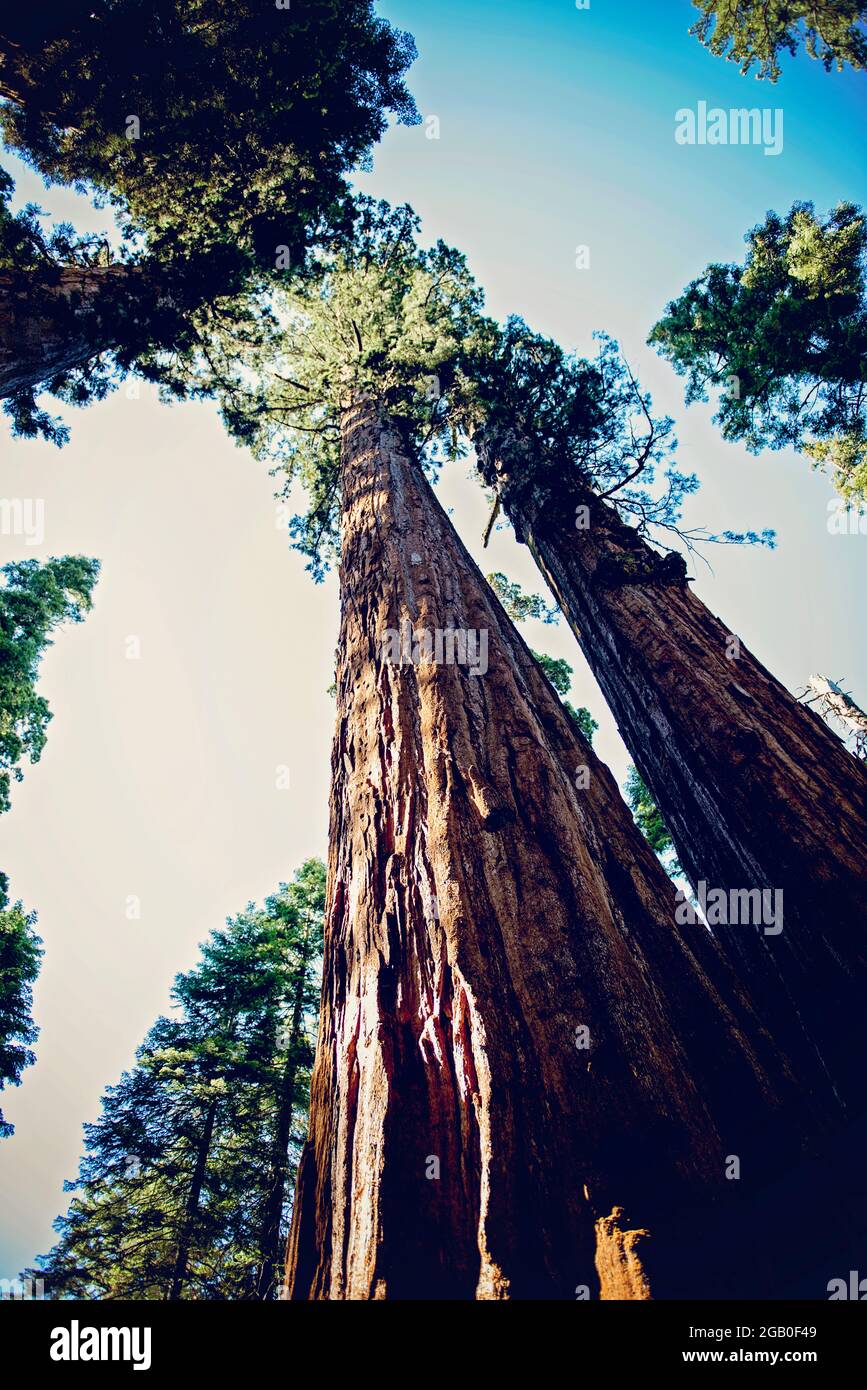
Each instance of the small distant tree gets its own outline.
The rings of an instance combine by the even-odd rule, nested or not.
[[[559,622],[559,611],[556,605],[548,605],[540,594],[526,594],[518,583],[512,582],[501,572],[494,572],[486,576],[488,582],[496,594],[510,618],[518,623],[531,619],[536,619],[550,625]]]
[[[325,877],[322,862],[311,859],[259,909],[251,906],[210,935],[197,965],[174,982],[172,1015],[158,1019],[138,1051],[135,1066],[104,1094],[101,1119],[85,1126],[85,1152],[69,1211],[54,1224],[61,1239],[31,1274],[43,1278],[54,1297],[149,1299],[272,1299],[280,1286],[292,1180],[306,1126],[321,951]]]
[[[549,655],[533,651],[533,654],[561,699],[564,706],[573,721],[587,740],[592,743],[593,736],[599,727],[586,707],[576,707],[571,704],[567,697],[571,688],[573,673],[571,665],[563,658],[554,658]]]
[[[525,593],[519,584],[511,581],[502,573],[496,572],[485,576],[510,618],[518,624],[532,618],[550,624],[559,622],[559,610],[556,605],[548,606],[540,595]],[[567,698],[572,685],[573,667],[564,659],[533,651],[533,655],[542,667],[551,684],[558,694],[573,721],[587,740],[592,743],[593,735],[599,728],[587,707],[574,707]]]
[[[636,823],[652,848],[657,854],[670,877],[675,878],[682,877],[683,872],[676,855],[672,838],[666,826],[659,808],[646,784],[635,766],[630,764],[624,789],[627,802],[633,813]]]

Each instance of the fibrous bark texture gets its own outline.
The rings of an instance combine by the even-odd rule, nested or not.
[[[757,1003],[780,1048],[793,1058],[809,1086],[850,1117],[864,1109],[863,1063],[867,1034],[867,772],[816,714],[799,703],[689,589],[679,556],[662,557],[566,471],[534,471],[531,448],[512,436],[507,441],[477,440],[482,473],[495,486],[520,539],[527,542],[582,647],[636,765],[658,804],[690,883],[728,893],[766,889],[779,908],[776,923],[754,923],[755,910],[739,899],[740,921],[716,922],[712,929]]]
[[[803,1106],[800,1085],[736,990],[705,928],[676,926],[674,890],[636,828],[610,775],[574,728],[549,684],[468,555],[394,426],[366,399],[345,410],[342,457],[342,603],[321,1024],[312,1088],[310,1136],[300,1164],[287,1280],[294,1299],[572,1298],[582,1285],[595,1297],[656,1297],[712,1290],[719,1271],[707,1260],[696,1274],[697,1233],[683,1213],[733,1203],[738,1184],[725,1181],[726,1155],[749,1153],[755,1175],[797,1142]],[[467,654],[487,650],[487,661],[423,659],[447,630],[465,634]],[[395,635],[409,627],[419,643],[418,661],[395,659]]]

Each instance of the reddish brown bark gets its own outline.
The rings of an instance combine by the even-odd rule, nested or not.
[[[714,928],[781,1047],[792,1057],[816,1094],[825,1093],[851,1115],[864,1108],[863,1058],[867,1041],[867,774],[817,715],[797,702],[760,663],[692,593],[674,556],[665,562],[604,504],[571,478],[568,470],[533,471],[533,450],[512,435],[506,440],[477,440],[482,472],[495,487],[520,539],[527,542],[583,649],[638,769],[656,798],[690,882],[725,889],[781,889],[784,930],[773,935],[746,925]],[[576,508],[586,507],[587,528],[576,529]]]
[[[698,1259],[691,1207],[729,1209],[739,1185],[725,1182],[725,1155],[748,1152],[754,1176],[819,1120],[760,1025],[734,991],[709,935],[701,928],[674,928],[674,890],[635,827],[610,775],[575,731],[546,679],[475,567],[397,432],[372,402],[359,402],[344,415],[342,476],[342,604],[321,1025],[312,1085],[310,1137],[300,1164],[287,1277],[294,1299],[573,1297],[578,1285],[606,1298],[711,1293],[722,1275],[714,1259]],[[415,629],[486,630],[490,669],[480,676],[457,664],[399,664],[382,659],[385,634],[406,619]],[[590,1049],[576,1047],[576,1028],[589,1028]]]

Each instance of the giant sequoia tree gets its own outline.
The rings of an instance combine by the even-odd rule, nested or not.
[[[55,1223],[61,1239],[33,1273],[45,1279],[50,1296],[124,1299],[272,1299],[281,1282],[290,1185],[305,1132],[322,932],[324,865],[311,859],[259,909],[250,907],[210,936],[194,969],[177,978],[173,991],[174,1014],[157,1020],[138,1052],[135,1067],[105,1093],[100,1120],[85,1126],[86,1152],[68,1212]]]
[[[36,683],[40,662],[57,626],[66,621],[80,622],[91,607],[91,595],[99,570],[98,562],[85,557],[69,556],[41,562],[32,560],[10,563],[2,568],[0,583],[0,814],[9,809],[12,780],[22,780],[22,761],[38,762],[45,745],[51,712],[45,698],[37,693]],[[32,1019],[32,986],[38,972],[42,945],[34,930],[35,914],[27,912],[20,901],[9,903],[7,875],[0,873],[0,1090],[10,1083],[18,1085],[24,1067],[35,1059],[31,1047],[38,1034]],[[0,1112],[0,1138],[14,1131]]]
[[[469,415],[482,474],[536,558],[603,691],[635,764],[659,807],[689,881],[727,895],[780,891],[785,918],[776,932],[710,915],[710,925],[762,1007],[780,1045],[795,1054],[809,1052],[821,1078],[816,1084],[846,1110],[864,1107],[860,1057],[867,1042],[867,1016],[860,1004],[867,981],[867,896],[863,890],[867,847],[867,777],[864,769],[812,710],[805,709],[691,592],[682,556],[649,543],[676,524],[674,503],[683,486],[676,472],[659,493],[651,485],[660,435],[645,398],[622,391],[631,381],[604,356],[595,364],[570,360],[553,344],[512,322],[495,348],[477,362]]]
[[[251,392],[249,370],[238,370],[225,409],[237,432],[307,484],[312,506],[294,532],[315,570],[339,553],[342,598],[321,1024],[312,1088],[310,1137],[301,1162],[290,1243],[289,1286],[294,1299],[570,1297],[578,1283],[593,1296],[637,1298],[725,1286],[732,1261],[705,1259],[689,1226],[716,1201],[726,1213],[739,1197],[724,1175],[726,1153],[749,1152],[753,1181],[820,1119],[806,1081],[777,1049],[738,990],[705,929],[677,930],[672,888],[616,790],[460,542],[425,477],[425,444],[449,429],[446,395],[458,346],[472,330],[479,301],[461,258],[441,245],[428,255],[416,251],[410,214],[366,205],[351,249],[336,256],[323,282],[283,306],[290,331],[281,360],[260,364],[260,390]]]
[[[796,203],[783,218],[772,212],[747,235],[748,250],[743,266],[712,264],[669,305],[648,339],[687,378],[686,403],[706,399],[709,390],[719,391],[716,419],[726,439],[741,441],[752,451],[797,447],[830,473],[842,497],[867,500],[867,219],[856,205],[841,202],[823,221],[809,203]]]
[[[42,425],[32,392],[40,383],[65,398],[87,396],[93,358],[124,369],[133,361],[156,375],[151,348],[183,351],[195,336],[195,315],[205,305],[232,314],[225,301],[260,274],[302,264],[310,242],[341,225],[345,174],[363,160],[386,126],[386,111],[411,121],[416,113],[401,79],[414,54],[413,42],[374,14],[371,0],[306,0],[303,5],[281,7],[252,0],[217,7],[201,0],[55,0],[30,10],[8,11],[0,24],[0,126],[5,141],[50,181],[83,186],[115,204],[127,238],[122,256],[98,261],[54,245],[47,254],[17,260],[0,246],[0,394],[11,397],[15,423],[27,433]]]

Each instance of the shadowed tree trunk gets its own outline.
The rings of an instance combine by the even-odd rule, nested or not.
[[[728,1213],[739,1185],[725,1180],[726,1155],[749,1153],[752,1174],[766,1171],[819,1117],[737,991],[703,927],[675,928],[674,890],[635,826],[611,776],[574,728],[546,679],[468,555],[396,430],[371,401],[358,400],[343,415],[341,604],[322,1016],[312,1085],[310,1137],[299,1168],[287,1277],[293,1299],[572,1298],[579,1285],[604,1298],[710,1294],[723,1274],[683,1214],[714,1202]],[[479,635],[468,662],[397,660],[395,638],[407,622],[416,634],[448,630]],[[749,1268],[749,1252],[740,1246],[736,1262]]]
[[[166,289],[166,276],[153,267],[119,264],[106,267],[65,266],[54,269],[0,273],[0,398],[9,396],[20,390],[36,387],[73,368],[82,367],[106,351],[122,348],[130,357],[150,344],[170,343],[178,330],[179,304]],[[175,277],[175,296],[181,277]]]
[[[219,1102],[215,1100],[210,1102],[206,1112],[202,1132],[196,1150],[196,1160],[189,1191],[178,1245],[172,1282],[168,1296],[169,1301],[180,1300],[187,1277],[191,1242],[197,1217],[214,1131]]]
[[[303,1032],[305,994],[309,984],[308,967],[311,956],[309,918],[307,932],[299,962],[299,970],[293,1003],[289,1045],[279,1093],[279,1107],[270,1161],[271,1174],[269,1191],[266,1199],[260,1235],[260,1257],[255,1297],[264,1300],[274,1297],[276,1271],[283,1253],[280,1230],[286,1191],[288,1167],[288,1151],[295,1105],[295,1090]]]
[[[518,535],[529,547],[581,645],[639,771],[653,793],[691,884],[727,890],[781,890],[782,930],[720,924],[713,928],[778,1041],[819,1093],[825,1092],[850,1114],[864,1110],[863,1058],[867,1040],[867,774],[818,716],[800,704],[690,591],[679,556],[660,557],[605,504],[566,474],[535,472],[531,448],[511,434],[507,439],[476,440],[482,474],[497,491]]]

